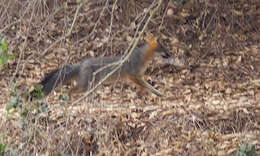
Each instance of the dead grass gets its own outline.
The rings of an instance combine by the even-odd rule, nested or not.
[[[66,92],[66,86],[58,90],[46,99],[33,103],[20,102],[18,108],[14,110],[10,120],[7,120],[7,113],[6,108],[14,96],[10,96],[11,93],[16,96],[29,89],[43,78],[45,74],[56,68],[65,64],[78,62],[84,58],[108,55],[117,55],[123,52],[122,49],[126,49],[134,35],[138,25],[142,25],[147,14],[143,9],[149,7],[152,1],[129,1],[125,2],[117,1],[91,1],[83,3],[75,17],[79,4],[74,1],[29,0],[12,0],[0,2],[0,31],[2,35],[6,36],[9,47],[9,52],[17,55],[16,59],[10,61],[0,70],[1,116],[0,128],[1,132],[0,143],[7,145],[6,154],[12,155],[119,155],[234,155],[240,144],[246,142],[256,145],[256,153],[260,156],[260,99],[259,82],[260,76],[259,29],[259,5],[257,0],[243,1],[203,1],[191,0],[184,4],[165,1],[161,8],[148,27],[148,31],[161,38],[161,42],[171,53],[173,58],[179,58],[185,61],[186,66],[177,67],[171,64],[165,64],[151,65],[147,73],[147,80],[166,94],[167,98],[159,98],[149,94],[141,98],[136,95],[138,88],[128,84],[118,84],[100,87],[91,101],[86,100],[73,106],[69,105],[81,95],[75,95],[74,99],[64,100],[63,96]]]

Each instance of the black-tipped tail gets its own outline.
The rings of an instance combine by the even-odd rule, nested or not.
[[[79,67],[76,63],[75,65],[67,65],[61,68],[55,70],[50,73],[41,81],[40,85],[42,85],[42,89],[40,90],[44,93],[45,97],[47,95],[60,84],[70,80],[77,75],[78,75],[79,71]]]

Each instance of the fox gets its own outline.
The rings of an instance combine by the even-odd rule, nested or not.
[[[40,82],[41,87],[42,86],[41,90],[45,96],[49,95],[55,88],[61,84],[66,84],[69,82],[76,81],[76,85],[70,90],[69,94],[84,92],[91,88],[91,87],[95,85],[107,75],[112,72],[117,64],[113,65],[115,63],[121,60],[123,56],[106,56],[100,57],[88,58],[78,63],[66,65],[51,72]],[[144,78],[144,74],[149,64],[156,55],[158,55],[164,58],[169,58],[169,53],[161,44],[156,37],[150,36],[143,45],[134,49],[128,60],[125,61],[118,70],[114,71],[103,83],[108,84],[122,79],[124,80],[126,79],[131,81],[141,87],[141,90],[147,90],[152,93],[160,97],[165,96],[163,94],[148,83]]]

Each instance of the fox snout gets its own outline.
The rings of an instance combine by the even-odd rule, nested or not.
[[[168,51],[159,43],[158,44],[158,48],[156,49],[157,55],[158,53],[161,57],[165,58],[165,59],[170,57],[170,55]]]
[[[169,53],[167,52],[169,51],[163,51],[161,55],[162,57],[166,59],[170,57]]]

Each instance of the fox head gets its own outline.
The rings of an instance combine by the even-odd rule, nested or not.
[[[162,57],[165,58],[169,58],[170,56],[167,50],[161,45],[159,41],[157,41],[158,47],[156,49],[156,54],[158,54]]]
[[[147,51],[151,50],[149,51],[153,51],[153,54],[158,55],[164,58],[169,58],[170,56],[168,52],[161,44],[156,37],[150,36],[149,36],[147,40],[146,40],[149,45],[149,50]]]

